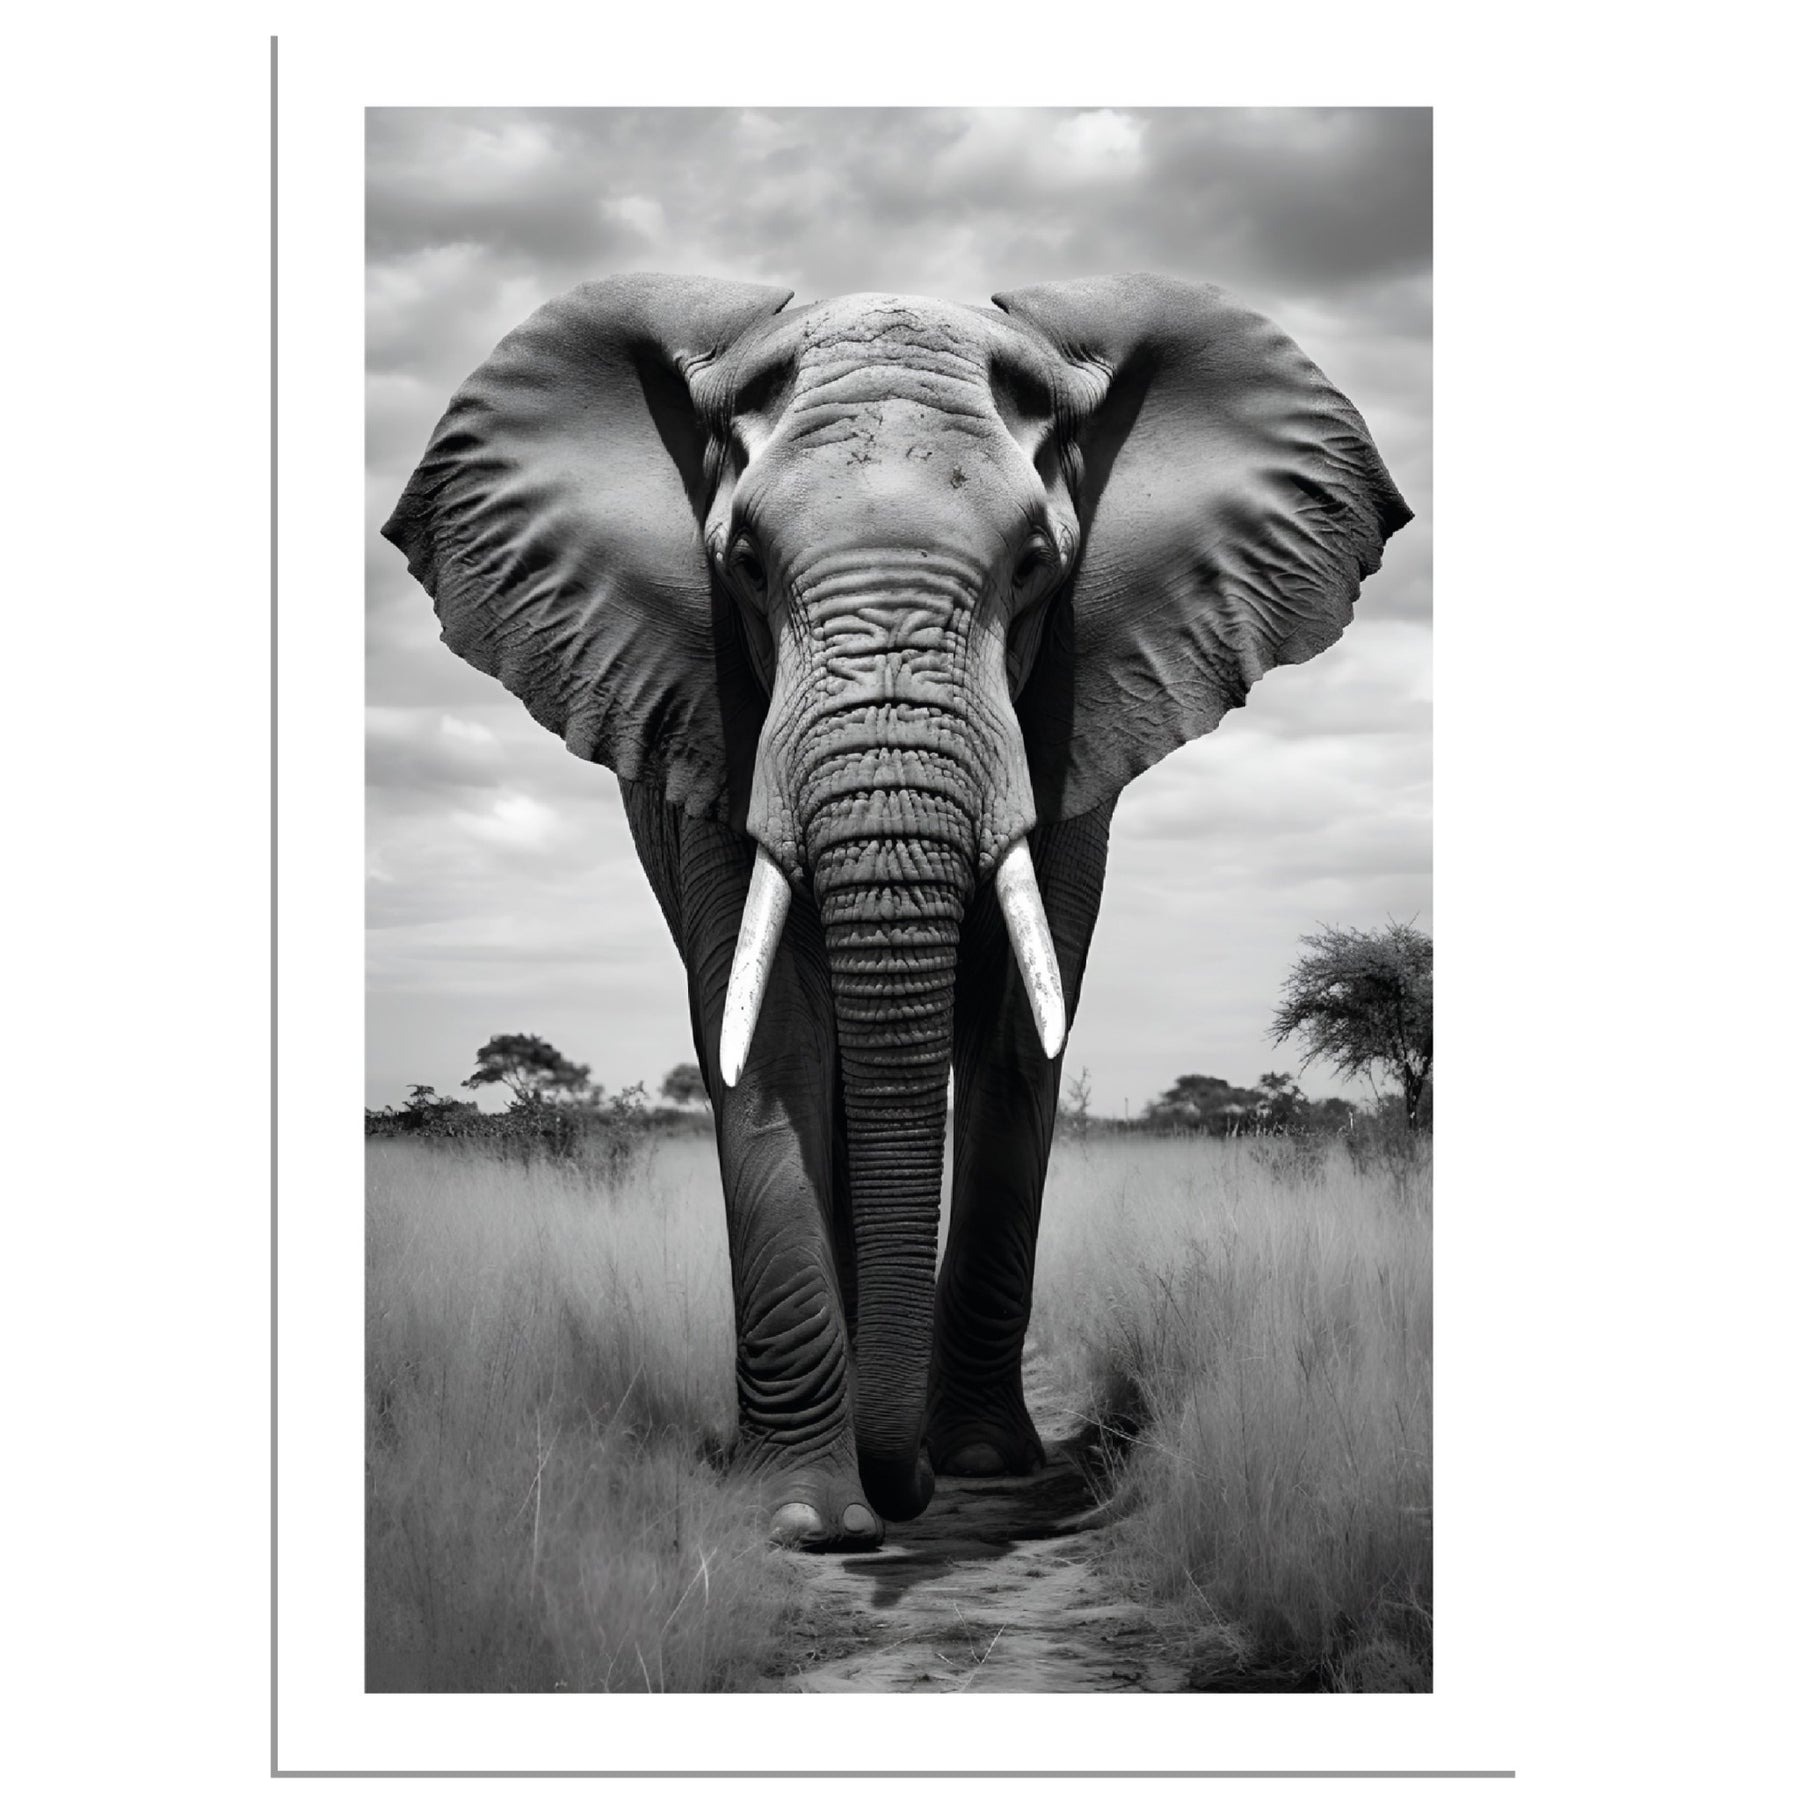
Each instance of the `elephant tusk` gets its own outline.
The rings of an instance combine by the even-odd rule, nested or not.
[[[1015,957],[1026,986],[1029,1003],[1046,1058],[1054,1060],[1063,1048],[1066,1031],[1065,1007],[1056,952],[1026,842],[1022,837],[1007,851],[996,870],[995,883]]]
[[[763,1002],[769,973],[778,947],[792,894],[786,880],[766,851],[759,844],[727,989],[720,1041],[721,1074],[727,1087],[734,1087],[742,1074]]]

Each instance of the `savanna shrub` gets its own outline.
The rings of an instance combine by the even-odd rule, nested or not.
[[[615,1186],[634,1170],[646,1150],[652,1132],[642,1084],[634,1084],[614,1096],[597,1089],[591,1098],[579,1103],[552,1101],[530,1094],[516,1099],[502,1112],[484,1112],[473,1104],[438,1097],[428,1088],[415,1088],[406,1108],[365,1111],[365,1134],[372,1138],[402,1137],[468,1149],[527,1166],[542,1161],[564,1165],[599,1185]]]

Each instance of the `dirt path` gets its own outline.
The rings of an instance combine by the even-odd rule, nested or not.
[[[803,1565],[822,1623],[819,1660],[789,1682],[797,1691],[856,1692],[964,1691],[1019,1692],[1176,1691],[1188,1685],[1182,1670],[1159,1659],[1143,1609],[1109,1589],[1093,1565],[1104,1527],[1090,1516],[1095,1499],[1074,1452],[1082,1422],[1040,1358],[1027,1350],[1025,1394],[1048,1451],[1047,1467],[1032,1477],[977,1481],[940,1477],[932,1504],[916,1522],[889,1527],[887,1542],[875,1553],[808,1557]]]

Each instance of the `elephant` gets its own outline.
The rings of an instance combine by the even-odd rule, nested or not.
[[[1052,282],[997,294],[991,307],[869,292],[791,307],[789,290],[717,279],[637,274],[591,281],[540,307],[459,388],[384,529],[435,602],[445,644],[510,690],[572,752],[616,773],[635,846],[686,968],[693,1041],[713,1108],[736,1315],[737,1464],[757,1479],[769,1535],[794,1548],[869,1549],[928,1505],[936,1477],[1021,1475],[1042,1466],[1045,1450],[1024,1401],[1021,1365],[1063,1053],[1097,917],[1115,802],[1130,779],[1219,722],[1268,668],[1306,660],[1338,639],[1388,537],[1411,517],[1356,410],[1275,325],[1217,288],[1149,274]],[[939,1266],[938,1227],[952,1084],[951,1217]]]

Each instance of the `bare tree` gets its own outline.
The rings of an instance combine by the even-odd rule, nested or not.
[[[1060,1127],[1079,1144],[1086,1145],[1090,1131],[1091,1078],[1089,1070],[1084,1066],[1077,1077],[1067,1082],[1058,1111]]]

